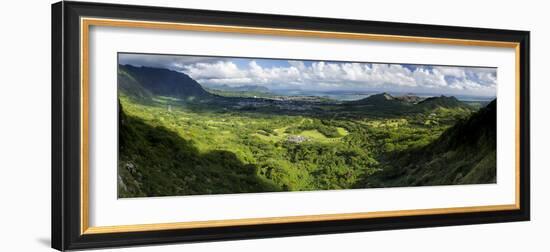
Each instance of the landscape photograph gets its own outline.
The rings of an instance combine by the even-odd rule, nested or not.
[[[496,112],[497,68],[484,66],[461,66],[298,59],[282,59],[128,53],[118,54],[117,84],[118,98],[118,198],[302,191],[337,190],[401,187],[488,184],[496,183]]]

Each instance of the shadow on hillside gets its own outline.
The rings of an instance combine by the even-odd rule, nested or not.
[[[486,184],[496,183],[496,171],[497,117],[496,99],[466,119],[460,120],[453,126],[444,131],[439,138],[424,147],[386,154],[380,158],[380,171],[372,175],[362,177],[355,187],[365,187],[369,188],[382,187],[424,186],[445,185]]]
[[[118,174],[118,196],[122,198],[187,195],[210,194],[223,194],[253,192],[265,192],[282,191],[270,182],[257,176],[258,169],[255,165],[242,163],[233,152],[222,150],[218,150],[202,153],[194,146],[193,142],[182,138],[176,133],[162,127],[155,127],[146,123],[140,118],[127,115],[119,108],[119,151]]]

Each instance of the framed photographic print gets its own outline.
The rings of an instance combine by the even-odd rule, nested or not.
[[[62,2],[52,5],[52,248],[63,250],[161,243],[237,239],[518,221],[529,221],[529,32],[504,30],[198,10],[92,3]]]

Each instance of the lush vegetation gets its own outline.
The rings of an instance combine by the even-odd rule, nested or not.
[[[497,126],[489,124],[484,118],[490,118],[490,108],[481,110],[450,97],[435,97],[428,100],[417,97],[394,97],[384,94],[353,102],[344,102],[308,97],[285,97],[264,95],[260,97],[239,90],[209,92],[186,75],[162,69],[119,66],[119,197],[207,194],[338,189],[397,186],[475,183],[490,183],[496,180],[495,142],[493,135]],[[154,83],[162,83],[160,88]]]
[[[430,143],[421,147],[406,149],[388,153],[381,158],[380,165],[381,171],[372,176],[365,177],[363,187],[383,187],[411,185],[416,186],[427,185],[495,183],[496,177],[496,100],[466,119],[460,120],[453,126],[444,132],[442,136]]]

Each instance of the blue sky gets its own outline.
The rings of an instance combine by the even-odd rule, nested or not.
[[[292,89],[301,90],[328,91],[382,91],[398,93],[424,93],[448,95],[460,95],[496,97],[497,75],[496,68],[464,67],[402,64],[367,63],[300,60],[291,60],[219,57],[205,57],[170,55],[138,54],[131,54],[119,53],[119,64],[165,68],[185,73],[204,86],[227,85],[231,86],[254,85],[264,86],[272,90]]]

